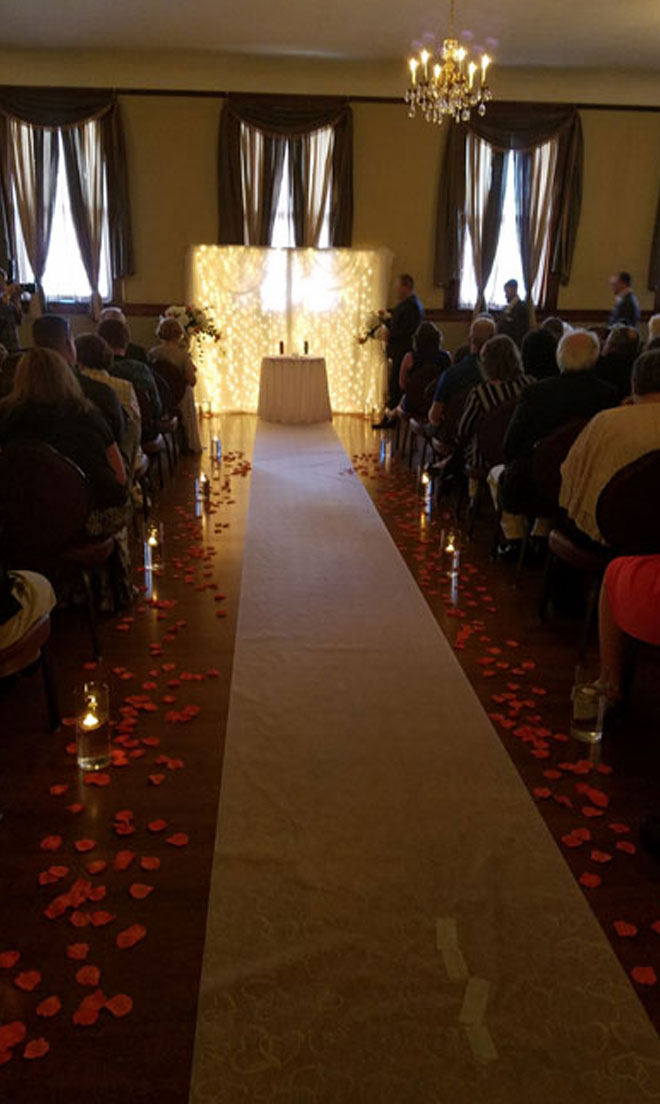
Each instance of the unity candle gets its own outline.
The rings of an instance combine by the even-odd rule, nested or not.
[[[76,694],[76,750],[78,767],[86,771],[100,770],[108,766],[110,761],[109,704],[109,690],[105,683],[89,682],[80,687]]]

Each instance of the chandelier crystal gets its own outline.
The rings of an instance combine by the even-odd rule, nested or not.
[[[420,51],[419,56],[410,58],[408,63],[410,82],[404,98],[409,107],[409,116],[414,117],[419,109],[426,121],[441,125],[445,116],[451,116],[456,123],[469,121],[472,108],[476,107],[479,115],[484,116],[486,109],[486,103],[493,98],[487,83],[487,71],[492,59],[484,52],[477,63],[470,58],[468,50],[455,38],[455,0],[450,0],[450,35],[443,42],[440,55],[436,58],[425,48]]]

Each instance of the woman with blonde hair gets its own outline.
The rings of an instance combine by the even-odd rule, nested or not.
[[[166,361],[180,372],[186,385],[183,397],[179,405],[187,447],[191,452],[200,453],[202,449],[199,433],[193,391],[196,382],[197,370],[185,345],[183,328],[175,318],[166,316],[159,321],[156,332],[159,343],[150,349],[148,355],[151,365],[157,370],[157,361]]]

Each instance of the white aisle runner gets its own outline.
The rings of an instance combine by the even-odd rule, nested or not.
[[[257,436],[222,791],[201,991],[191,1100],[195,1103],[384,1104],[623,1104],[660,1099],[660,1042],[406,567],[330,426],[293,429],[261,424]]]

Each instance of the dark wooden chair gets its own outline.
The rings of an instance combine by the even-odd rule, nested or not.
[[[158,468],[160,489],[164,488],[163,454],[167,454],[167,448],[163,434],[160,432],[158,420],[155,415],[150,397],[140,389],[135,389],[141,414],[142,424],[142,448],[150,463],[156,459]]]
[[[503,402],[482,416],[477,426],[476,433],[477,450],[484,463],[466,468],[466,475],[468,482],[473,481],[476,485],[473,493],[469,496],[468,511],[468,537],[472,537],[475,520],[480,507],[484,492],[487,488],[487,479],[490,469],[504,461],[503,450],[504,438],[518,401],[516,396]]]
[[[153,370],[154,378],[160,395],[162,414],[157,426],[165,441],[170,476],[173,475],[179,453],[178,440],[180,429],[180,419],[175,410],[173,405],[170,386],[162,375]]]
[[[0,683],[7,687],[32,669],[38,663],[41,669],[45,689],[48,721],[51,732],[59,727],[61,718],[59,710],[57,688],[48,645],[51,631],[50,614],[45,614],[34,623],[22,637],[9,646],[0,650]]]
[[[187,383],[182,371],[166,359],[160,359],[156,358],[151,364],[151,369],[165,380],[170,390],[170,395],[171,403],[170,410],[178,413],[178,411],[187,387]]]
[[[94,658],[100,655],[92,577],[93,570],[107,565],[113,586],[117,577],[112,559],[116,551],[114,536],[92,539],[85,534],[85,525],[91,510],[92,496],[90,484],[83,472],[70,460],[42,442],[12,442],[0,452],[0,518],[2,522],[2,548],[5,561],[9,568],[36,570],[53,581],[62,575],[77,575],[83,584]]]

